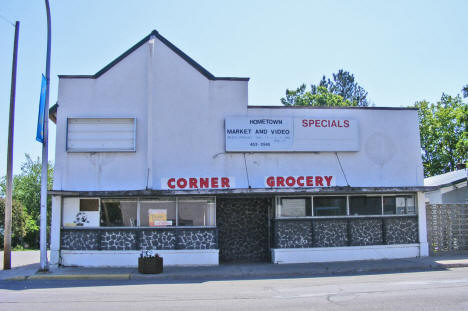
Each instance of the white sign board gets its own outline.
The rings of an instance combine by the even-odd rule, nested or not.
[[[135,143],[136,139],[136,118],[68,118],[67,123],[66,148],[67,152],[132,152],[136,151]]]
[[[262,118],[237,117],[233,118],[225,118],[226,151],[279,151],[291,149],[293,142],[293,122],[292,118]]]
[[[324,151],[359,151],[359,138],[358,121],[344,118],[323,118],[318,117],[234,117],[226,118],[225,123],[225,131],[226,151],[231,152],[268,152],[283,151],[287,152],[302,151],[309,151],[313,152]]]

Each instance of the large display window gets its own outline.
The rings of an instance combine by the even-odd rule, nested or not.
[[[119,226],[132,227],[137,226],[137,201],[132,201],[116,199],[101,199],[100,226],[107,227],[121,227]]]
[[[164,227],[177,225],[176,212],[176,199],[161,199],[159,200],[143,201],[139,201],[139,225],[143,227],[159,227],[164,226]]]
[[[64,227],[94,227],[98,226],[105,227],[172,227],[176,226],[191,227],[197,227],[216,226],[216,201],[214,197],[185,197],[183,198],[171,197],[165,198],[138,199],[122,198],[65,198],[64,210],[63,212],[65,216],[62,222]],[[76,219],[80,220],[78,225]]]
[[[338,195],[296,196],[284,196],[276,198],[276,218],[321,217],[359,217],[393,215],[412,215],[416,214],[416,202],[415,195],[407,194],[402,195]]]

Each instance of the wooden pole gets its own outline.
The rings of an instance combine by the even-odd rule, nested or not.
[[[47,248],[47,196],[48,174],[48,123],[49,97],[50,75],[50,58],[51,36],[50,9],[48,0],[45,0],[47,19],[47,43],[46,66],[46,71],[45,75],[46,81],[45,104],[44,111],[44,139],[42,149],[42,160],[41,183],[40,230],[40,267],[42,271],[48,271]]]
[[[11,269],[11,241],[12,219],[12,168],[13,160],[14,128],[15,101],[16,87],[17,58],[18,40],[20,22],[16,20],[15,29],[14,46],[12,66],[12,74],[11,83],[10,102],[9,123],[8,136],[7,159],[6,193],[5,211],[4,232],[4,261],[3,268],[4,270]]]

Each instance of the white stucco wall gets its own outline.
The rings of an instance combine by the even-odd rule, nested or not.
[[[338,152],[339,156],[350,187],[423,186],[423,172],[421,162],[417,114],[415,110],[345,109],[302,109],[248,108],[248,81],[209,80],[156,38],[154,46],[148,41],[97,79],[60,79],[58,101],[56,159],[54,182],[54,190],[124,190],[161,189],[161,177],[194,177],[228,176],[235,178],[236,188],[248,188],[246,165],[251,188],[264,188],[265,176],[334,175],[337,187],[347,185],[334,152],[308,153],[246,153],[244,162],[244,153],[225,153],[224,118],[235,116],[258,116],[262,117],[283,116],[346,118],[358,120],[360,147],[359,152]],[[122,153],[66,153],[66,117],[137,117],[136,152]]]

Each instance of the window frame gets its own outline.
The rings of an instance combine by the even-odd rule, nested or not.
[[[139,220],[138,215],[139,217],[138,211],[139,213],[138,204],[138,200],[130,197],[105,197],[103,198],[99,197],[100,204],[99,217],[99,228],[137,228]],[[101,226],[101,219],[102,201],[108,201],[114,200],[112,201],[119,201],[136,202],[137,204],[137,213],[136,217],[137,227],[127,226]]]
[[[176,217],[177,227],[184,228],[203,227],[203,228],[208,227],[216,227],[216,198],[215,196],[211,197],[207,196],[200,197],[189,196],[185,197],[176,197]],[[198,200],[213,200],[214,207],[214,216],[213,214],[214,221],[214,225],[206,226],[179,226],[179,203],[180,199],[181,201]]]
[[[74,197],[78,199],[78,211],[80,211],[80,199],[98,199],[99,203],[99,211],[89,211],[87,212],[99,214],[98,226],[85,226],[89,229],[96,228],[110,228],[108,229],[123,228],[141,229],[150,228],[154,229],[161,228],[216,228],[217,201],[215,196],[185,196],[181,197],[177,196],[176,197],[163,196],[159,197],[150,197],[146,198],[136,197]],[[179,226],[179,205],[178,203],[180,199],[185,200],[212,200],[212,204],[214,204],[214,213],[213,217],[214,221],[214,225],[202,226]],[[101,226],[101,213],[103,200],[127,201],[136,202],[136,226]],[[175,213],[176,225],[170,226],[151,227],[149,226],[141,226],[140,220],[141,214],[141,202],[164,201],[174,200],[176,207]],[[64,226],[62,218],[61,223],[61,227],[65,229],[72,229],[76,227]],[[63,215],[63,210],[64,206],[62,203],[61,210],[61,215]]]
[[[106,153],[123,152],[127,153],[128,152],[136,152],[137,126],[137,117],[67,117],[66,122],[66,134],[65,149],[67,153]],[[113,148],[105,149],[100,149],[100,150],[89,148],[69,148],[69,128],[70,120],[75,119],[94,119],[92,120],[101,119],[106,119],[110,120],[121,119],[126,119],[133,120],[133,147],[130,149],[117,149],[119,148],[111,149]]]
[[[286,196],[276,196],[275,199],[275,217],[278,218],[297,218],[312,217],[310,216],[291,216],[283,217],[280,215],[281,211],[277,208],[280,204],[281,199],[285,198],[296,199],[300,199],[304,198],[310,200],[311,196],[305,195],[296,195],[298,196],[292,195],[288,195]],[[309,205],[311,214],[313,217],[313,200],[312,200],[307,204],[306,202],[306,215],[307,213],[307,208]]]
[[[346,215],[332,216],[314,216],[315,214],[315,210],[313,209],[312,212],[313,217],[319,218],[328,217],[348,217],[349,213],[349,195],[343,194],[336,194],[332,195],[312,195],[311,197],[312,205],[314,209],[314,198],[317,197],[345,197],[346,199]]]
[[[333,218],[370,218],[393,217],[405,217],[418,216],[418,197],[416,193],[403,193],[399,194],[395,193],[381,194],[362,194],[356,193],[354,194],[335,194],[313,195],[282,195],[276,196],[274,201],[275,205],[275,219],[305,219],[316,218],[320,219]],[[337,197],[346,197],[346,215],[334,216],[315,216],[314,203],[314,197]],[[279,212],[278,207],[281,198],[295,198],[293,197],[302,198],[307,197],[310,201],[312,216],[288,217],[282,217]],[[380,214],[360,215],[350,215],[350,198],[354,196],[357,197],[380,197],[380,203],[381,205]],[[408,213],[406,204],[405,207],[405,214],[384,214],[384,197],[405,197],[405,204],[408,197],[412,197],[414,201],[414,205],[415,213]]]

